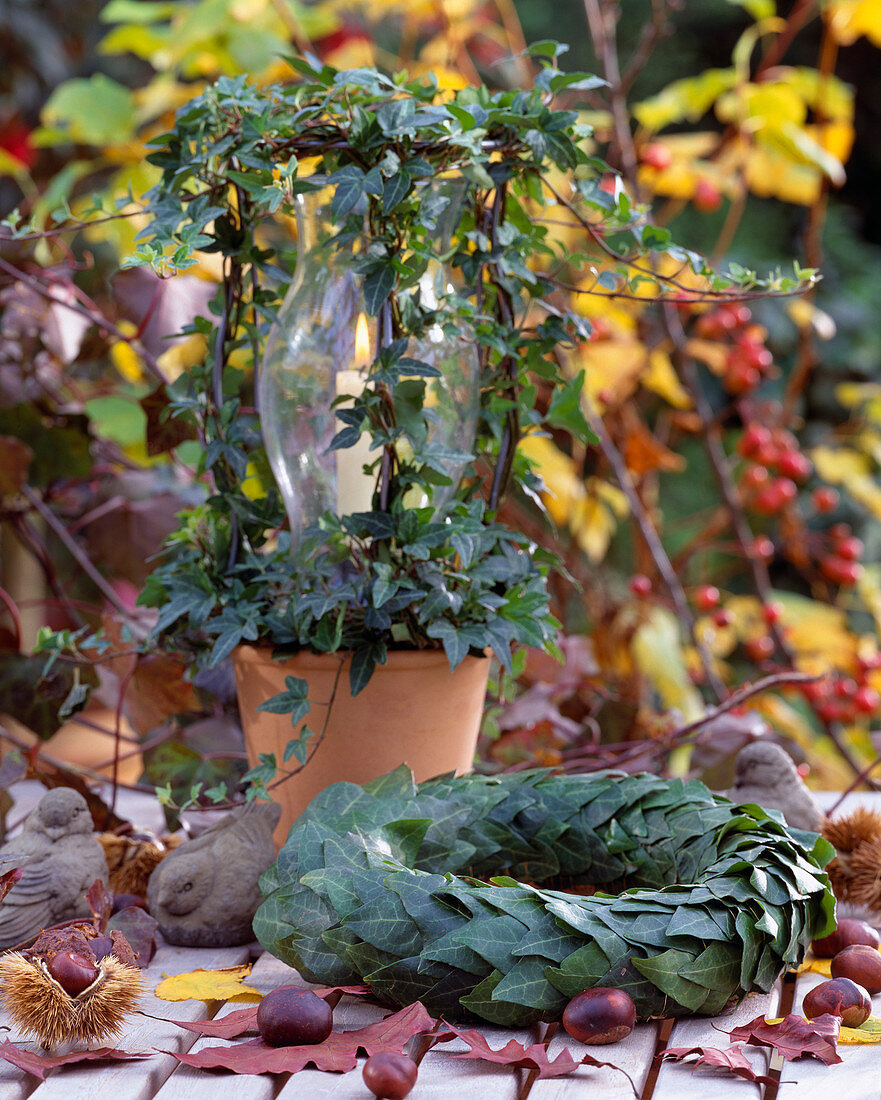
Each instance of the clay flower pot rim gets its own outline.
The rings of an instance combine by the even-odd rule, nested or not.
[[[401,671],[435,666],[439,663],[449,661],[445,652],[441,647],[434,649],[388,649],[386,665],[378,666],[386,671],[402,670]],[[344,663],[350,659],[351,651],[341,651],[318,653],[305,648],[285,657],[278,658],[277,664],[282,664],[287,660],[293,660],[304,668],[324,668],[330,663]],[[239,645],[235,652],[238,661],[263,663],[270,656],[273,647],[269,645]],[[483,656],[469,655],[465,660],[483,660],[489,657],[489,649]]]

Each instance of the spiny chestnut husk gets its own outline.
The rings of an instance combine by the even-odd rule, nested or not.
[[[839,900],[867,908],[881,915],[881,812],[858,806],[851,814],[824,823],[823,834],[837,850],[837,855],[826,868],[834,894]]]
[[[96,964],[97,978],[77,996],[70,996],[50,974],[45,960],[40,956],[29,958],[17,952],[0,957],[0,1000],[12,1021],[26,1034],[33,1035],[46,1049],[71,1041],[87,1042],[121,1034],[126,1016],[136,1010],[142,990],[141,971],[109,955]]]

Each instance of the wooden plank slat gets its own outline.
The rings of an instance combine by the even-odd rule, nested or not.
[[[769,994],[751,994],[735,1009],[725,1016],[713,1018],[701,1017],[682,1018],[675,1022],[667,1047],[684,1047],[705,1046],[726,1049],[730,1046],[728,1037],[722,1032],[730,1032],[733,1028],[747,1023],[759,1015],[774,1017],[779,1005],[781,991],[779,980]],[[704,1100],[708,1097],[724,1096],[736,1092],[743,1094],[744,1086],[742,1081],[724,1072],[703,1067],[695,1071],[691,1064],[665,1062],[660,1068],[652,1100]],[[767,1074],[770,1052],[758,1047],[744,1047],[744,1052],[758,1074]]]
[[[797,1062],[784,1062],[777,1100],[829,1100],[832,1095],[852,1100],[881,1100],[881,1045],[839,1045],[838,1051],[843,1063],[827,1067],[815,1059],[804,1059]],[[827,979],[815,973],[806,973],[799,976],[793,1012],[802,1013],[802,1001],[807,991]],[[881,1017],[881,993],[873,998],[873,1015]]]
[[[573,1039],[561,1029],[548,1046],[550,1059],[555,1058],[564,1047],[568,1047],[576,1059],[588,1054],[600,1061],[607,1061],[621,1068],[632,1080],[637,1094],[641,1094],[651,1063],[657,1037],[657,1025],[653,1023],[637,1024],[629,1037],[617,1043],[603,1046],[584,1045]],[[633,1100],[633,1091],[626,1077],[612,1069],[583,1067],[570,1076],[534,1081],[528,1100],[561,1100],[586,1095],[594,1090],[606,1100]]]
[[[173,1070],[177,1062],[169,1055],[161,1055],[138,1061],[100,1064],[88,1063],[63,1067],[55,1071],[31,1093],[32,1100],[151,1100],[160,1086]],[[153,990],[165,974],[178,974],[198,968],[220,968],[241,964],[249,959],[249,947],[210,949],[191,949],[162,945],[144,975],[145,995],[142,1000],[143,1012],[167,1019],[195,1020],[206,1015],[207,1009],[203,1002],[193,1000],[170,1002],[155,997]],[[155,1049],[188,1049],[197,1037],[171,1023],[136,1015],[131,1017],[130,1026],[117,1044],[122,1050],[151,1051]]]

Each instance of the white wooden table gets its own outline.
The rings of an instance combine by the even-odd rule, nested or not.
[[[565,1045],[578,1060],[585,1052],[623,1068],[632,1079],[639,1100],[711,1100],[759,1095],[764,1100],[881,1100],[881,1046],[839,1046],[843,1064],[828,1067],[812,1059],[779,1063],[766,1048],[744,1047],[756,1072],[774,1077],[774,1086],[760,1086],[704,1068],[694,1072],[689,1064],[654,1063],[654,1054],[666,1047],[729,1046],[723,1033],[762,1014],[772,1017],[799,1010],[804,993],[824,978],[809,972],[780,980],[769,995],[752,995],[730,1015],[714,1019],[694,1018],[638,1025],[628,1039],[612,1046],[584,1048],[551,1024],[524,1031],[480,1026],[492,1047],[499,1048],[513,1038],[525,1044],[548,1041],[551,1058]],[[141,1061],[72,1064],[52,1071],[43,1083],[0,1060],[0,1100],[215,1100],[227,1096],[242,1100],[370,1100],[361,1076],[362,1058],[357,1069],[341,1075],[308,1069],[291,1076],[237,1076],[221,1071],[202,1071],[181,1065],[168,1054],[155,1053]],[[194,1051],[223,1041],[200,1038],[168,1021],[210,1018],[244,1006],[196,1001],[168,1002],[152,995],[161,977],[194,969],[232,966],[256,957],[248,983],[265,993],[276,986],[300,981],[297,974],[253,945],[240,948],[197,950],[162,945],[145,975],[144,1011],[162,1020],[140,1015],[131,1018],[131,1026],[116,1046],[132,1051]],[[634,1094],[625,1076],[607,1069],[580,1068],[571,1076],[536,1081],[529,1072],[451,1056],[468,1048],[458,1041],[434,1048],[423,1056],[412,1100],[527,1100],[577,1100],[581,1097],[632,1100]],[[349,1030],[380,1019],[387,1010],[348,995],[340,1000],[334,1012],[335,1030]],[[881,1017],[881,997],[874,997],[873,1014]],[[16,1040],[15,1031],[0,1034]]]

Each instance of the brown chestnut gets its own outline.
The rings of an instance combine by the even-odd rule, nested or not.
[[[417,1080],[418,1070],[413,1060],[405,1055],[391,1052],[380,1052],[370,1056],[365,1063],[362,1074],[365,1085],[380,1100],[403,1100],[411,1091]]]
[[[811,945],[811,951],[815,956],[823,958],[832,958],[846,947],[854,945],[865,945],[877,948],[881,943],[881,937],[875,929],[864,921],[854,918],[840,918],[835,931],[827,936],[813,941]]]
[[[819,984],[807,992],[803,1000],[802,1011],[807,1018],[812,1019],[826,1013],[839,1017],[843,1025],[849,1027],[858,1027],[870,1017],[872,1008],[871,1001],[867,990],[847,977],[837,977]]]
[[[564,1028],[574,1039],[587,1044],[607,1044],[616,1042],[630,1035],[636,1021],[636,1009],[632,998],[624,991],[613,988],[598,987],[584,991],[572,999],[565,1008],[562,1019]]]
[[[865,945],[858,944],[847,947],[832,958],[831,971],[833,977],[843,977],[848,978],[860,985],[873,995],[881,992],[881,953],[878,949]]]
[[[266,1043],[272,1046],[310,1045],[323,1042],[331,1034],[333,1021],[332,1010],[326,1001],[312,992],[296,986],[284,986],[271,991],[259,1004],[256,1019],[258,1030]]]
[[[71,997],[76,997],[91,985],[96,980],[99,972],[92,959],[78,953],[69,951],[56,953],[47,963],[47,969],[50,975],[65,991]]]

